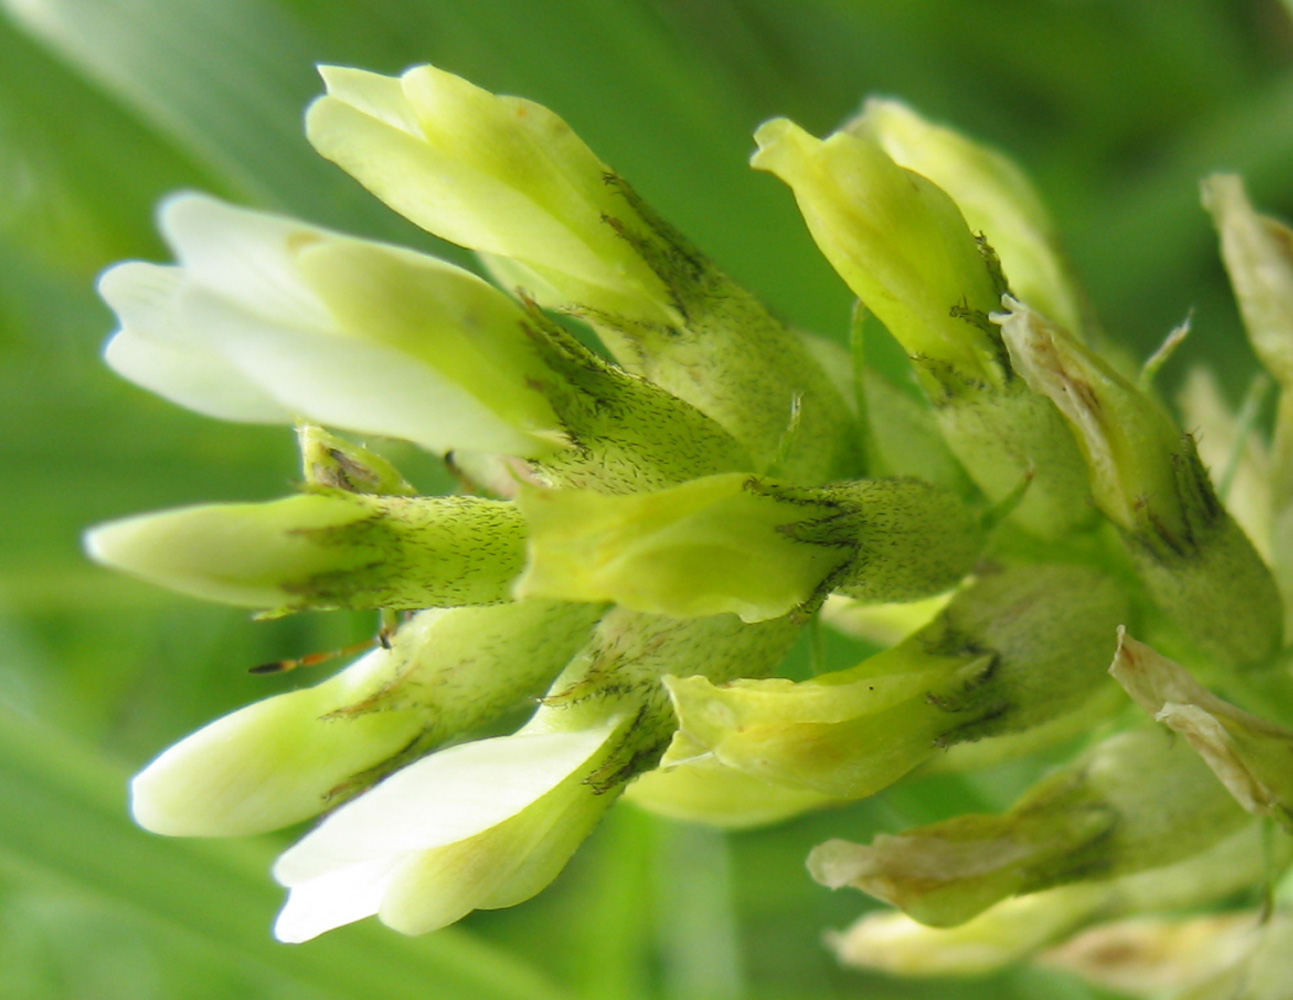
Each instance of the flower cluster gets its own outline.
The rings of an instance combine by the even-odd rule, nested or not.
[[[869,917],[835,941],[845,960],[904,972],[977,973],[1023,957],[1102,918],[1216,900],[1264,877],[1253,844],[1265,816],[1293,831],[1293,689],[1280,651],[1293,588],[1293,408],[1281,402],[1272,454],[1251,425],[1231,416],[1204,374],[1190,381],[1188,425],[1207,429],[1204,455],[1154,392],[1158,356],[1137,373],[1110,352],[1027,180],[1010,161],[889,101],[869,101],[859,117],[823,141],[782,119],[760,127],[753,164],[789,184],[820,250],[911,359],[910,386],[869,371],[858,326],[853,351],[786,327],[659,217],[550,110],[424,65],[396,78],[332,67],[306,121],[312,144],[390,206],[430,232],[476,252],[493,282],[432,257],[189,194],[167,200],[159,223],[177,264],[122,263],[104,275],[100,290],[121,321],[106,356],[117,372],[181,405],[224,420],[295,424],[304,463],[299,493],[270,503],[192,507],[112,522],[89,533],[89,552],[104,563],[189,594],[278,614],[337,608],[380,610],[382,643],[322,684],[273,697],[217,721],[160,755],[132,784],[137,821],[163,835],[249,834],[327,815],[274,869],[290,894],[276,931],[297,942],[371,914],[409,934],[525,900],[547,885],[620,793],[664,814],[739,828],[874,794],[924,767],[973,768],[1092,733],[1088,747],[1000,815],[964,815],[862,844],[829,841],[808,862],[824,885],[854,885],[907,911]],[[1253,211],[1237,178],[1216,177],[1204,189],[1254,345],[1282,388],[1293,382],[1293,234]],[[889,646],[854,667],[798,681],[775,675],[802,629],[816,617]],[[457,496],[421,496],[364,438],[405,439],[448,459],[467,488]],[[539,706],[514,734],[480,736],[528,698]],[[571,334],[572,319],[592,331],[604,352]],[[1277,962],[1269,941],[1240,961]],[[1293,856],[1281,840],[1267,867]]]

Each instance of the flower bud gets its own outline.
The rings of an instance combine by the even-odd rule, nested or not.
[[[437,67],[422,65],[394,78],[355,69],[331,66],[319,67],[329,93],[312,104],[306,119],[307,135],[320,154],[336,163],[395,210],[431,232],[459,245],[517,261],[543,280],[523,284],[544,306],[560,307],[572,302],[609,314],[626,314],[642,324],[670,324],[677,318],[666,287],[622,232],[644,227],[617,185],[609,182],[610,171],[561,118],[543,106],[521,98],[497,96]]]
[[[1274,219],[1256,214],[1249,201],[1240,177],[1216,174],[1203,182],[1203,203],[1211,212],[1220,235],[1222,254],[1250,341],[1258,357],[1280,386],[1270,472],[1266,486],[1269,508],[1271,561],[1285,599],[1284,629],[1293,629],[1293,229]]]
[[[161,229],[180,260],[179,269],[131,262],[109,270],[100,281],[100,292],[118,314],[123,328],[107,348],[106,358],[121,374],[182,405],[220,417],[251,420],[282,419],[286,413],[361,432],[405,438],[439,453],[458,446],[534,457],[564,447],[563,433],[539,385],[552,376],[535,356],[523,327],[524,313],[509,298],[463,269],[411,251],[343,236],[285,218],[236,208],[204,196],[181,194],[162,207]],[[164,360],[179,357],[174,379]]]
[[[1189,747],[1156,727],[1128,731],[1099,744],[1081,758],[1035,785],[1004,815],[966,815],[895,835],[878,835],[868,847],[837,840],[818,846],[808,858],[812,877],[833,888],[850,884],[901,908],[920,922],[941,928],[962,924],[1008,896],[1035,892],[1097,876],[1107,878],[1167,865],[1202,851],[1243,825],[1245,815]]]
[[[600,725],[581,730],[554,731],[532,726],[516,734],[458,745],[435,753],[403,769],[335,812],[278,860],[273,874],[292,891],[274,930],[280,940],[294,944],[375,913],[390,926],[407,934],[425,933],[455,921],[474,909],[511,906],[538,892],[552,880],[615,796],[595,794],[583,781],[608,742],[623,728],[624,718],[611,716]]]
[[[975,518],[952,494],[916,480],[862,481],[817,489],[798,489],[735,473],[698,479],[657,493],[614,496],[572,491],[524,491],[517,501],[531,528],[528,567],[516,586],[518,595],[590,601],[614,601],[632,609],[685,618],[732,612],[749,622],[779,617],[835,588],[852,595],[880,601],[916,599],[945,590],[966,574],[977,557],[983,534]]]
[[[808,485],[858,474],[859,455],[846,405],[795,337],[643,203],[626,183],[609,170],[555,113],[533,102],[491,94],[436,67],[420,66],[397,79],[340,67],[321,68],[329,93],[311,106],[306,125],[313,145],[402,214],[439,236],[481,252],[497,279],[545,306],[577,314],[593,324],[619,362],[715,419],[752,454],[760,472],[786,451],[784,473]],[[793,434],[795,449],[781,447]]]
[[[524,565],[524,523],[512,504],[472,497],[382,497],[335,493],[314,493],[261,504],[221,504],[198,506],[127,518],[102,525],[86,534],[86,548],[95,560],[152,582],[199,598],[278,612],[325,608],[376,608],[409,609],[470,604],[490,604],[509,600],[512,582]]]
[[[1084,325],[1082,299],[1059,247],[1046,208],[1026,175],[1014,161],[998,151],[974,141],[948,127],[931,123],[901,101],[872,97],[865,102],[862,113],[843,128],[845,132],[873,140],[901,167],[926,177],[953,198],[972,232],[983,235],[998,257],[1013,294],[1072,331],[1080,332]]]
[[[1007,298],[1008,313],[997,317],[1016,366],[1033,390],[1050,397],[1070,421],[1089,466],[1095,504],[1117,526],[1153,598],[1204,651],[1228,664],[1254,663],[1271,655],[1281,642],[1282,605],[1273,578],[1250,543],[1219,502],[1189,436],[1180,432],[1163,409],[1087,348],[1025,306]]]
[[[944,191],[919,174],[898,166],[874,140],[840,131],[821,141],[784,118],[762,124],[754,136],[760,148],[751,161],[754,168],[774,173],[791,187],[815,241],[849,286],[912,355],[949,370],[949,380],[1004,384],[1007,374],[1000,342],[987,320],[1001,293],[956,204]]]
[[[826,941],[842,963],[848,966],[908,977],[971,977],[999,972],[1083,924],[1107,897],[1102,885],[1084,883],[1000,902],[968,922],[952,927],[928,927],[904,913],[889,910],[871,911],[842,932],[828,932]]]
[[[184,739],[153,761],[132,783],[132,807],[137,823],[157,833],[180,836],[238,836],[272,830],[306,819],[360,791],[394,767],[490,720],[543,689],[581,645],[602,609],[537,601],[486,607],[423,611],[401,626],[388,647],[376,649],[320,685],[275,696],[231,713]]]
[[[988,320],[1001,292],[998,277],[951,197],[923,176],[899,166],[874,140],[840,131],[820,141],[785,119],[768,122],[755,135],[760,147],[751,164],[774,173],[791,186],[818,246],[848,284],[908,351],[935,406],[944,437],[973,479],[995,503],[1007,499],[1028,479],[1031,485],[1013,515],[1028,529],[1052,537],[1086,527],[1091,520],[1082,461],[1058,413],[1014,379],[999,334]]]
[[[1293,731],[1242,710],[1211,693],[1179,665],[1120,631],[1120,642],[1109,672],[1149,715],[1186,738],[1235,798],[1248,812],[1273,818],[1293,834]]]
[[[838,799],[862,798],[882,790],[946,747],[970,741],[1028,731],[1085,704],[1099,688],[1115,628],[1126,614],[1126,599],[1117,584],[1093,571],[1071,567],[1021,567],[981,579],[956,595],[935,620],[898,645],[852,668],[797,683],[785,679],[739,680],[720,688],[702,677],[667,679],[682,736],[726,765],[774,783],[813,790]],[[678,756],[672,748],[665,763]]]
[[[334,714],[372,695],[387,672],[392,652],[379,648],[322,685],[273,696],[214,721],[164,752],[131,782],[132,812],[137,823],[153,832],[173,836],[240,836],[273,830],[315,815],[326,807],[331,792],[348,779],[394,756],[419,737],[424,724],[420,713],[411,707],[341,719]]]

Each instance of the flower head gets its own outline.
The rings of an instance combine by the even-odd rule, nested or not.
[[[297,942],[373,914],[406,934],[434,930],[477,910],[517,904],[545,887],[620,794],[667,815],[740,828],[863,797],[920,773],[1052,752],[1097,726],[1099,738],[998,815],[963,815],[859,844],[832,840],[809,860],[819,882],[860,887],[941,928],[965,921],[943,970],[996,968],[1102,914],[1211,899],[1236,885],[1206,873],[1228,844],[1256,835],[1248,810],[1288,820],[1290,718],[1258,719],[1212,693],[1288,692],[1276,654],[1288,605],[1260,553],[1289,579],[1284,492],[1273,484],[1245,507],[1243,524],[1271,527],[1267,544],[1250,544],[1170,411],[1085,344],[1089,318],[1035,194],[1011,162],[890,102],[870,102],[860,119],[823,141],[781,118],[759,128],[754,164],[788,182],[823,253],[909,354],[920,399],[824,339],[792,331],[663,220],[552,111],[424,65],[397,78],[332,66],[306,123],[314,147],[419,226],[480,253],[494,282],[426,255],[188,194],[168,200],[159,221],[177,262],[119,264],[99,285],[121,323],[105,354],[121,375],[216,419],[295,424],[302,456],[300,491],[270,502],[197,506],[108,522],[87,535],[96,560],[182,592],[275,615],[340,608],[379,611],[377,647],[320,684],[268,698],[216,721],[160,755],[132,783],[136,820],[164,835],[239,835],[323,817],[274,867],[289,896],[276,933]],[[1255,217],[1230,182],[1213,181],[1209,194],[1256,343],[1282,383],[1283,231]],[[904,917],[881,917],[850,932],[841,952],[873,965],[879,940],[895,969],[920,964],[931,937]],[[825,620],[874,643],[849,669],[807,672],[786,658],[829,599]],[[463,484],[458,496],[424,496],[383,453],[387,437],[442,455]],[[1183,657],[1191,672],[1125,640],[1114,672],[1136,699],[1190,742],[1134,718],[1104,669],[1126,624]],[[1276,482],[1293,481],[1286,449],[1259,447]]]

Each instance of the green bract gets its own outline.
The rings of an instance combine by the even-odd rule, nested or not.
[[[1190,425],[1209,429],[1210,460],[1247,487],[1232,516],[1193,445],[1166,407],[1089,346],[1097,329],[1034,190],[1014,163],[892,101],[871,101],[847,128],[821,141],[783,118],[760,127],[754,164],[789,183],[820,249],[911,358],[909,386],[869,368],[863,351],[789,329],[670,226],[549,110],[423,65],[395,78],[334,66],[306,122],[314,146],[414,223],[481,254],[493,282],[431,257],[188,194],[167,201],[160,222],[176,264],[118,264],[99,286],[121,321],[106,358],[121,374],[175,402],[220,419],[296,425],[303,462],[299,494],[269,502],[199,506],[107,522],[86,536],[96,560],[187,594],[279,614],[346,608],[381,612],[374,648],[324,682],[260,701],[214,722],[159,756],[132,784],[136,820],[160,834],[206,836],[257,833],[325,814],[274,870],[291,895],[275,932],[292,943],[373,914],[406,934],[435,930],[476,909],[513,906],[544,888],[619,795],[666,815],[735,828],[881,793],[893,783],[1038,753],[1067,760],[1000,815],[956,815],[861,845],[830,841],[809,862],[820,882],[861,887],[911,914],[870,917],[835,942],[846,961],[912,974],[988,972],[1110,915],[1205,903],[1259,879],[1257,813],[1290,826],[1293,690],[1279,650],[1293,569],[1287,524],[1293,480],[1287,398],[1271,450],[1198,374],[1186,393]],[[1285,389],[1293,334],[1287,230],[1254,214],[1235,179],[1217,178],[1206,189],[1256,348]],[[443,456],[463,487],[459,496],[423,496],[385,454],[390,437]],[[806,669],[794,648],[819,621],[864,641],[848,669]],[[1189,665],[1187,669],[1118,634],[1126,626]],[[1276,867],[1293,855],[1284,840],[1267,854]]]

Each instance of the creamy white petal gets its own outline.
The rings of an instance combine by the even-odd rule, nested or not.
[[[598,795],[582,784],[578,772],[548,794],[508,820],[476,836],[445,847],[412,855],[392,880],[378,912],[382,922],[406,934],[427,933],[454,922],[473,910],[508,907],[530,899],[553,881],[614,799],[614,794]]]
[[[551,444],[515,429],[434,368],[418,364],[405,353],[378,344],[328,332],[275,323],[245,311],[236,304],[201,289],[187,289],[181,305],[187,322],[204,327],[246,378],[271,394],[287,409],[323,425],[406,439],[437,452],[460,448],[529,456],[551,448]]]
[[[301,327],[330,327],[333,321],[321,302],[301,277],[293,262],[294,252],[311,243],[336,236],[330,232],[296,220],[234,206],[205,195],[186,193],[167,199],[160,212],[160,228],[185,269],[187,280],[221,295],[262,318]]]
[[[204,415],[224,420],[251,423],[291,423],[291,415],[280,403],[243,378],[238,370],[217,354],[198,350],[187,350],[168,343],[150,340],[123,329],[105,347],[105,361],[120,375],[140,386],[176,404]]]
[[[377,859],[331,871],[293,887],[288,899],[275,924],[274,935],[283,943],[301,943],[332,929],[376,914],[400,865],[400,857]]]
[[[400,771],[358,799],[341,808],[280,858],[273,873],[280,882],[291,887],[339,868],[380,858],[443,847],[471,837],[502,823],[548,793],[589,761],[618,727],[620,720],[617,716],[596,727],[572,732],[526,732],[468,743],[437,752]]]
[[[176,308],[184,279],[181,269],[131,261],[108,270],[99,281],[99,293],[116,313],[123,327],[105,347],[105,360],[118,374],[177,404],[212,417],[236,421],[273,423],[290,421],[290,413],[269,394],[243,376],[239,369],[188,328]]]
[[[337,785],[395,755],[423,730],[424,721],[416,710],[387,710],[330,718],[330,714],[371,696],[391,680],[394,652],[378,648],[322,685],[280,694],[237,710],[200,729],[159,756],[132,781],[132,812],[137,822],[146,829],[170,836],[240,836],[273,830],[319,814]]]

